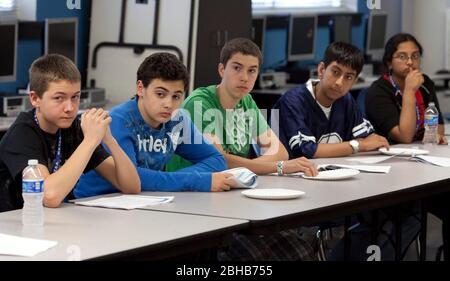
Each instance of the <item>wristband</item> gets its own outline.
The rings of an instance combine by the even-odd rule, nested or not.
[[[277,161],[276,165],[277,169],[277,173],[279,176],[283,175],[283,167],[284,161]]]

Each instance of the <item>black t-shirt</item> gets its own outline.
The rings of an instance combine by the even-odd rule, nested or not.
[[[379,134],[387,138],[388,138],[390,131],[400,123],[400,114],[401,110],[399,105],[402,105],[402,99],[400,95],[395,95],[396,90],[391,83],[382,77],[381,77],[370,86],[366,96],[365,103],[366,113],[367,117],[374,127],[375,131]],[[425,109],[428,107],[429,102],[433,101],[438,109],[439,115],[439,124],[443,124],[444,122],[440,109],[439,103],[436,95],[434,83],[428,76],[424,75],[424,82],[423,86],[425,89],[421,88],[420,92],[423,98]],[[423,130],[416,135],[414,140],[420,140],[423,136]]]
[[[21,193],[21,173],[26,166],[29,159],[37,159],[39,163],[47,167],[50,172],[52,168],[55,156],[55,148],[57,139],[57,135],[52,135],[41,130],[35,122],[33,111],[21,113],[16,120],[11,126],[0,142],[0,212],[14,209],[21,208],[23,203]],[[62,142],[61,148],[62,156],[61,166],[72,154],[84,138],[79,119],[75,119],[70,128],[61,130]],[[95,168],[105,160],[109,155],[100,144],[95,150],[88,163],[83,173],[85,173]]]

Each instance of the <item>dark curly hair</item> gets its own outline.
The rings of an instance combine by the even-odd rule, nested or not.
[[[185,92],[187,92],[189,85],[189,75],[187,70],[183,63],[174,55],[170,53],[164,52],[159,52],[161,53],[156,53],[149,56],[142,62],[137,71],[137,81],[141,80],[145,89],[150,84],[153,79],[159,79],[167,81],[183,81],[184,87]]]
[[[328,46],[325,52],[323,60],[325,67],[326,67],[335,61],[337,63],[349,67],[357,72],[357,76],[361,71],[364,64],[364,57],[362,53],[358,48],[353,45],[347,43],[341,42],[334,42]]]

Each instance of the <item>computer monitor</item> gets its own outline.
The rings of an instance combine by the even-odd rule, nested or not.
[[[332,21],[330,21],[331,23],[330,38],[330,42],[343,42],[351,44],[352,42],[352,16],[350,15],[335,15]]]
[[[260,49],[263,54],[264,41],[266,25],[266,20],[265,16],[260,18],[253,18],[252,21],[252,40]]]
[[[315,39],[317,31],[317,15],[292,15],[290,19],[289,33],[288,48],[288,60],[293,61],[310,59],[314,59],[315,55]]]
[[[0,82],[13,82],[16,80],[17,50],[18,26],[17,22],[0,22]]]
[[[366,40],[366,54],[370,56],[373,61],[380,61],[383,55],[386,38],[387,20],[387,13],[377,12],[378,13],[371,12],[369,18],[367,27]]]
[[[65,56],[72,60],[77,65],[77,42],[78,18],[64,18],[62,19],[45,19],[45,54],[60,54]]]
[[[266,25],[264,33],[263,52],[263,63],[261,69],[262,71],[269,70],[276,70],[285,67],[288,61],[287,54],[288,45],[287,47],[289,34],[290,16],[282,14],[284,15],[266,15]]]

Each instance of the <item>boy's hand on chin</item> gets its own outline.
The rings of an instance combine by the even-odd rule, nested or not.
[[[109,125],[111,122],[111,118],[107,112],[102,109],[91,108],[82,115],[81,120],[81,126],[85,139],[93,141],[98,146],[105,136],[107,129],[109,129]]]

